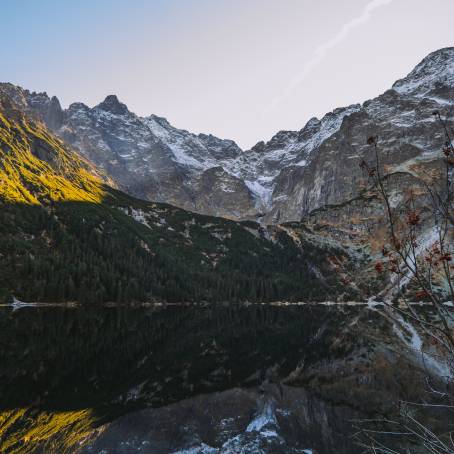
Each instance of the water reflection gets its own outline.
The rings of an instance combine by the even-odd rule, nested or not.
[[[339,324],[348,322],[348,317],[339,317],[339,311],[356,312],[356,308],[335,308],[319,306],[289,306],[241,305],[187,306],[148,307],[147,308],[95,307],[61,308],[51,307],[27,308],[14,311],[9,308],[0,308],[0,405],[5,409],[32,405],[50,409],[102,408],[164,405],[192,395],[244,385],[260,384],[271,368],[282,375],[294,369],[303,357],[307,365],[323,356],[329,359],[329,339],[338,332]],[[141,390],[131,397],[131,390]]]

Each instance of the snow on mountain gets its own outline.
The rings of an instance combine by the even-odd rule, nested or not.
[[[440,88],[447,87],[454,88],[454,48],[445,48],[432,53],[422,60],[407,77],[398,81],[393,85],[393,89],[400,94],[421,97],[429,97]],[[436,101],[441,98],[435,97]]]
[[[229,163],[226,167],[228,171],[244,180],[256,199],[257,206],[267,211],[273,206],[273,193],[277,183],[277,179],[283,170],[292,166],[305,167],[311,159],[311,153],[334,134],[338,131],[345,117],[359,110],[360,105],[355,105],[345,108],[340,108],[326,115],[320,120],[313,118],[298,132],[290,131],[280,131],[268,143],[260,142],[250,150],[242,154],[235,160]]]
[[[32,93],[10,85],[9,90],[16,96],[22,96],[24,105],[41,116],[54,131],[112,177],[119,187],[137,196],[148,199],[167,202],[195,211],[235,218],[256,218],[271,209],[273,204],[273,194],[278,176],[287,167],[304,167],[310,158],[310,153],[338,130],[344,117],[356,111],[360,106],[337,109],[320,120],[312,118],[301,131],[280,131],[267,143],[260,142],[249,151],[242,151],[235,142],[205,134],[195,134],[174,127],[164,118],[154,115],[140,117],[133,113],[114,95],[108,95],[103,102],[92,108],[80,103],[72,103],[64,112],[55,97],[51,99],[44,93]]]
[[[369,134],[379,134],[382,145],[386,146],[393,165],[408,169],[410,162],[432,156],[439,148],[440,135],[435,119],[431,114],[434,109],[447,112],[454,103],[454,47],[431,53],[406,77],[396,82],[391,90],[361,105],[357,104],[337,109],[320,119],[312,118],[300,131],[280,131],[267,142],[258,142],[251,150],[242,151],[234,141],[205,134],[195,134],[174,127],[164,118],[154,115],[140,117],[133,113],[112,94],[94,108],[76,102],[63,111],[56,97],[51,98],[45,93],[32,93],[10,84],[0,84],[0,91],[18,100],[29,110],[39,114],[50,128],[103,170],[124,190],[141,198],[166,202],[197,212],[240,219],[262,219],[266,222],[296,220],[312,210],[328,204],[336,204],[354,196],[360,177],[358,164],[368,153],[364,138]]]
[[[237,157],[241,152],[241,150],[234,141],[220,139],[214,136],[210,135],[199,134],[198,136],[187,131],[178,129],[174,127],[164,118],[153,115],[141,119],[154,135],[167,145],[172,151],[176,161],[192,170],[206,170],[210,168],[219,166],[219,161]]]

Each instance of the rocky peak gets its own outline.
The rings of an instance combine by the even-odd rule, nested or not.
[[[52,97],[46,105],[45,113],[46,119],[45,117],[45,122],[50,129],[55,130],[61,127],[63,123],[64,117],[64,113],[62,109],[59,101],[56,96],[52,96]]]
[[[31,92],[18,86],[8,83],[0,83],[0,95],[7,98],[13,102],[15,106],[31,117],[39,119],[52,129],[57,129],[62,126],[64,112],[61,107],[59,100],[54,95],[51,99],[46,92]]]
[[[454,89],[454,47],[450,47],[441,49],[431,53],[426,57],[404,78],[398,81],[393,85],[393,89],[400,94],[420,97],[432,95],[434,91],[438,90],[442,87]]]
[[[156,123],[160,126],[164,128],[170,128],[172,127],[169,122],[165,117],[161,117],[153,114],[151,115],[150,115],[146,118]]]
[[[253,146],[250,150],[251,152],[255,152],[260,153],[264,151],[265,151],[265,145],[266,145],[264,141],[259,141],[258,143]]]
[[[33,104],[40,105],[45,105],[49,103],[50,99],[46,92],[36,92],[34,91],[28,94],[29,101],[33,106]]]
[[[317,118],[313,116],[299,132],[298,135],[298,141],[302,141],[307,140],[317,131],[319,130],[321,125],[321,121]]]
[[[237,145],[235,141],[228,139],[221,139],[211,134],[202,134],[202,133],[197,136],[200,141],[210,150],[212,155],[219,159],[234,158],[240,155],[242,152],[241,148]]]
[[[95,109],[99,109],[116,115],[123,115],[129,112],[127,106],[119,101],[116,95],[108,95],[105,100],[96,106]]]
[[[280,149],[290,142],[295,140],[297,137],[297,132],[293,131],[280,131],[272,137],[270,141],[266,143],[266,147],[270,150],[275,150]]]
[[[18,106],[20,106],[25,110],[27,106],[26,98],[24,90],[10,83],[0,83],[0,101],[5,105],[10,105],[13,103]]]
[[[51,105],[52,105],[56,108],[60,109],[61,111],[61,106],[59,100],[56,96],[52,96],[51,100],[50,101]]]
[[[87,105],[81,102],[76,102],[71,104],[70,104],[68,108],[68,112],[80,111],[89,111],[90,109]]]

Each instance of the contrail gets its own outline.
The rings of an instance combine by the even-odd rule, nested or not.
[[[315,49],[313,56],[305,65],[300,73],[291,81],[282,94],[275,98],[264,112],[267,113],[273,110],[295,90],[298,86],[304,82],[307,77],[324,59],[329,51],[343,41],[349,34],[352,30],[365,23],[370,19],[374,10],[378,8],[389,4],[395,0],[371,0],[364,8],[361,14],[342,26],[344,27],[331,39]]]

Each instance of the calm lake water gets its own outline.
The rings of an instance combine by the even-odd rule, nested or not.
[[[326,347],[341,325],[347,323],[350,316],[339,317],[340,312],[354,314],[358,309],[354,307],[339,308],[322,306],[223,305],[207,307],[193,305],[150,308],[92,307],[62,308],[58,307],[26,308],[14,311],[6,307],[0,308],[0,374],[2,382],[0,393],[0,405],[11,408],[38,403],[42,406],[61,408],[103,405],[110,402],[121,392],[147,380],[162,382],[162,390],[155,399],[157,404],[164,404],[197,393],[229,388],[241,384],[251,375],[259,371],[264,374],[267,368],[278,362],[282,374],[294,368],[303,355],[306,362],[316,361],[323,354],[328,359],[330,354]],[[221,366],[231,372],[217,381],[204,384],[202,379]],[[194,385],[191,390],[182,387],[181,370]],[[321,339],[316,336],[320,329],[325,331]],[[264,377],[256,376],[257,384]]]
[[[308,396],[300,384],[283,392],[280,380],[300,367],[343,360],[351,353],[352,345],[358,346],[362,341],[352,333],[345,343],[332,348],[340,332],[349,332],[350,323],[361,314],[367,314],[365,323],[374,313],[356,305],[195,305],[144,307],[26,307],[16,310],[6,307],[0,309],[0,405],[3,411],[34,407],[39,412],[63,412],[90,409],[98,425],[109,422],[143,409],[155,409],[144,426],[146,443],[151,422],[165,424],[167,413],[160,413],[159,409],[192,399],[206,399],[203,404],[187,403],[191,415],[193,406],[214,406],[213,419],[218,413],[211,397],[230,389],[233,397],[226,397],[222,408],[241,425],[245,437],[253,437],[246,428],[254,421],[263,419],[260,412],[268,413],[260,407],[262,386],[267,383],[273,387],[268,399],[278,399],[283,406],[276,417],[286,419],[276,424],[283,430],[283,440],[302,446],[301,451],[268,451],[273,452],[305,452],[303,447],[347,443],[347,452],[352,453],[351,442],[341,435],[350,428],[347,421],[353,414]],[[111,430],[106,442],[109,447],[136,440],[134,433],[143,417],[132,423],[133,433]],[[179,424],[166,423],[165,428],[170,440],[182,434],[170,432],[186,425],[186,419],[179,409],[173,411],[181,420]],[[328,432],[319,425],[318,418],[330,420]],[[154,435],[163,433],[164,428],[157,426]],[[304,418],[310,418],[311,426],[302,424]],[[202,432],[209,431],[210,424],[202,425]],[[203,421],[205,417],[203,412],[199,416]],[[295,416],[288,420],[291,411]]]

